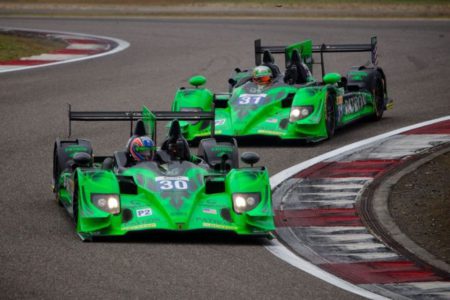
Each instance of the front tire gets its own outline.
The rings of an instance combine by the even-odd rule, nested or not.
[[[327,96],[326,100],[325,113],[325,123],[327,135],[328,139],[330,139],[334,136],[336,127],[336,119],[335,102],[335,98],[332,94],[328,93]]]
[[[76,179],[75,178],[73,195],[72,202],[73,214],[73,218],[75,223],[75,227],[76,231],[78,229],[79,217],[79,201],[78,203],[79,191],[78,180]]]

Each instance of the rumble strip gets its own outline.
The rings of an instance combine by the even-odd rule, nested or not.
[[[378,238],[364,223],[359,206],[363,192],[378,178],[408,162],[426,154],[433,148],[450,143],[450,116],[407,127],[352,144],[312,159],[290,168],[275,175],[271,179],[278,239],[284,244],[276,241],[266,249],[296,267],[339,287],[362,296],[373,299],[393,298],[400,299],[418,298],[447,299],[450,295],[450,283],[448,274],[437,273],[434,269],[409,259]],[[284,243],[290,248],[285,248]]]

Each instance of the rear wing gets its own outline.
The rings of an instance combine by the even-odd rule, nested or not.
[[[156,143],[156,127],[157,121],[171,121],[175,120],[192,121],[208,120],[211,121],[211,136],[214,136],[215,132],[215,112],[213,108],[210,112],[183,112],[161,111],[151,111],[144,106],[142,111],[72,111],[71,105],[69,104],[68,112],[69,124],[69,129],[68,136],[71,137],[72,125],[73,121],[91,122],[106,121],[121,121],[130,122],[130,137],[133,133],[134,122],[138,120],[142,120],[149,123],[151,126],[150,131],[153,139]]]
[[[378,63],[377,46],[377,38],[375,35],[371,40],[370,44],[330,44],[312,45],[312,53],[320,53],[320,61],[316,63],[312,61],[311,62],[305,61],[305,63],[317,64],[321,64],[322,77],[325,73],[323,54],[326,53],[339,53],[362,52],[371,52],[371,62],[375,67]],[[290,55],[288,55],[288,51],[291,52],[294,45],[294,49],[296,44],[292,45],[282,46],[269,46],[261,44],[261,39],[259,39],[254,41],[255,61],[255,65],[261,65],[262,61],[262,57],[263,53],[267,50],[274,54],[285,54],[285,61],[287,67]]]

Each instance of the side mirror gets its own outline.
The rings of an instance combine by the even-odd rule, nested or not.
[[[259,155],[257,153],[251,152],[245,152],[241,155],[241,159],[244,163],[249,164],[253,167],[253,165],[257,163],[260,159]]]
[[[207,81],[205,77],[200,75],[190,77],[189,84],[197,88],[200,86],[204,85],[206,82]]]
[[[323,78],[323,82],[326,84],[334,84],[340,81],[341,79],[341,75],[338,73],[327,73]]]
[[[234,87],[236,85],[237,81],[235,79],[231,78],[228,80],[228,82],[230,85],[230,86]]]
[[[88,167],[91,165],[92,159],[91,155],[85,152],[77,152],[79,153],[75,153],[73,157],[74,163],[76,167]]]

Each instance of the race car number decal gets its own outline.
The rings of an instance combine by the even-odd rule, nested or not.
[[[185,177],[166,177],[162,176],[160,177],[156,177],[156,181],[158,182],[160,190],[187,190],[188,188],[189,178]]]
[[[164,180],[159,182],[160,184],[160,189],[165,190],[170,190],[174,189],[181,190],[186,190],[188,187],[187,181],[176,180],[174,181]]]
[[[243,94],[239,96],[238,100],[238,104],[241,105],[257,105],[261,103],[265,98],[266,96],[266,94]]]
[[[136,213],[137,217],[143,217],[152,215],[152,209],[150,208],[146,208],[144,209],[136,210]]]

